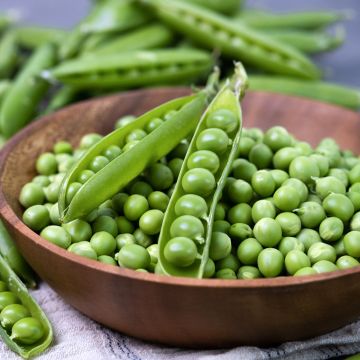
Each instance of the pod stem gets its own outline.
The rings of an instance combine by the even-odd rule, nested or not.
[[[240,100],[245,96],[246,88],[247,90],[249,84],[248,79],[248,77],[245,69],[242,63],[240,62],[235,62],[234,65],[235,69],[234,70],[234,74],[230,81],[233,88],[236,94],[240,99]]]

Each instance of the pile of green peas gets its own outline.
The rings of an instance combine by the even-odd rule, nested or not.
[[[349,151],[342,151],[333,139],[323,139],[315,149],[305,142],[296,140],[284,127],[276,126],[264,132],[256,128],[243,130],[237,158],[233,163],[232,170],[223,192],[222,200],[217,204],[214,216],[213,230],[215,241],[211,242],[209,257],[204,274],[204,278],[245,279],[290,275],[299,276],[344,269],[359,265],[360,251],[360,159]],[[65,173],[80,156],[102,137],[98,134],[88,134],[81,139],[79,148],[75,149],[67,142],[61,141],[54,145],[53,151],[40,155],[36,163],[38,175],[21,190],[19,200],[25,209],[23,222],[47,240],[71,252],[104,263],[141,271],[164,274],[159,262],[158,238],[165,212],[176,183],[189,143],[186,139],[164,158],[152,165],[111,199],[106,201],[84,219],[79,219],[61,225],[57,206],[59,187]],[[203,205],[202,198],[199,203],[189,202],[195,207]],[[205,160],[213,165],[211,159]]]
[[[6,283],[0,279],[0,324],[3,329],[9,333],[11,339],[20,345],[32,345],[38,342],[44,337],[45,333],[43,326],[39,320],[31,315],[29,310],[14,293],[10,291]]]

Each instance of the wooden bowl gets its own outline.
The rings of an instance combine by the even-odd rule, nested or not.
[[[137,272],[103,264],[70,253],[44,240],[21,222],[22,210],[17,200],[21,187],[35,175],[34,164],[39,154],[50,149],[57,140],[67,139],[75,146],[84,133],[95,132],[106,133],[111,130],[116,119],[125,114],[139,114],[167,100],[189,93],[187,88],[162,88],[154,90],[140,90],[80,103],[36,121],[13,138],[0,153],[0,213],[24,256],[37,273],[68,303],[89,317],[108,327],[141,339],[165,344],[186,347],[226,347],[240,345],[267,345],[308,338],[334,330],[360,317],[360,267],[343,271],[306,277],[283,277],[272,279],[242,280],[237,281],[231,280],[173,278]],[[326,135],[335,138],[341,145],[360,153],[360,115],[334,106],[297,98],[263,93],[249,93],[244,100],[244,126],[257,126],[265,129],[276,124],[284,125],[297,136],[314,144]]]

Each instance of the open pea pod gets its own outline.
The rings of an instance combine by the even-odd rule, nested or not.
[[[162,268],[167,275],[176,276],[202,278],[209,255],[215,209],[220,199],[225,183],[238,149],[242,128],[242,116],[239,99],[244,93],[247,83],[247,77],[244,69],[239,62],[235,68],[235,74],[231,81],[227,80],[225,84],[208,107],[196,129],[186,155],[172,196],[166,211],[159,238],[159,260]]]
[[[15,295],[17,299],[17,303],[21,303],[28,313],[25,321],[33,320],[42,330],[40,330],[41,337],[32,343],[30,343],[29,337],[27,340],[28,344],[21,342],[20,338],[16,338],[15,334],[14,325],[10,328],[6,329],[0,325],[0,335],[6,344],[15,352],[26,359],[36,355],[46,350],[51,343],[53,338],[53,333],[51,325],[45,314],[35,300],[31,296],[25,286],[11,269],[4,259],[0,255],[0,279],[6,286],[8,291]],[[4,314],[2,317],[2,323],[4,320]]]
[[[86,215],[115,194],[143,171],[146,167],[160,159],[168,153],[195,128],[201,116],[212,93],[212,85],[208,87],[197,94],[176,99],[163,104],[139,117],[133,122],[109,134],[91,148],[74,166],[66,176],[62,183],[59,198],[59,210],[63,223]],[[90,168],[93,160],[105,153],[108,148],[115,145],[121,149],[121,153],[92,176],[79,187],[74,196],[70,195],[74,183],[79,184],[79,177],[83,171]],[[145,136],[140,140],[126,143],[128,135],[135,130],[141,130]],[[157,127],[147,134],[144,129],[148,129],[148,124],[155,119],[160,120]]]

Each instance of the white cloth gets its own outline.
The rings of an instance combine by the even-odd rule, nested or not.
[[[218,350],[205,350],[199,351],[165,347],[143,342],[112,331],[89,319],[68,305],[46,284],[42,283],[40,288],[31,292],[46,313],[53,325],[55,338],[51,347],[36,359],[41,360],[184,360],[231,360],[235,359],[248,360],[276,359],[287,360],[312,360],[330,359],[338,356],[355,354],[360,352],[360,320],[334,332],[306,341],[285,343],[275,348],[261,348],[244,346],[230,349]],[[0,342],[0,360],[19,360],[19,356],[7,349],[4,343]]]

